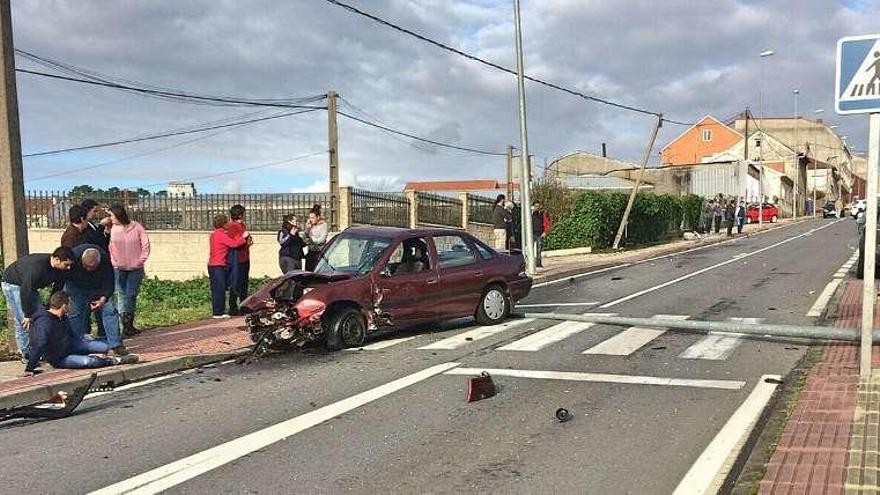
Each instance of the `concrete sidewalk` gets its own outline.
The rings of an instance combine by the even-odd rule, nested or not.
[[[806,373],[805,383],[793,412],[787,421],[760,485],[760,494],[845,494],[849,495],[880,494],[878,454],[878,430],[880,420],[880,346],[874,346],[873,363],[875,370],[871,378],[860,382],[859,371],[859,346],[848,343],[834,343],[826,346],[820,360]],[[862,282],[855,279],[846,279],[843,284],[838,305],[830,319],[836,327],[860,329]],[[880,324],[879,313],[874,328]]]
[[[243,317],[220,321],[212,320],[194,322],[176,326],[147,330],[141,335],[125,341],[129,351],[139,356],[140,362],[134,365],[109,367],[98,370],[99,376],[96,386],[111,385],[115,386],[231,358],[250,351],[251,342],[248,333],[242,330]],[[43,402],[50,399],[58,390],[70,391],[87,378],[94,370],[56,370],[45,364],[40,367],[45,371],[34,377],[20,378],[25,365],[18,361],[0,362],[0,409]]]

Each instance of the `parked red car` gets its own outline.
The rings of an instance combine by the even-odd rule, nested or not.
[[[246,323],[259,354],[271,347],[298,346],[321,339],[329,350],[362,345],[366,335],[379,329],[400,328],[428,322],[472,316],[482,325],[498,324],[508,316],[514,303],[527,296],[533,280],[525,274],[524,258],[519,252],[498,252],[465,232],[449,229],[425,229],[417,230],[375,227],[348,228],[337,236],[325,248],[315,272],[292,271],[267,283],[242,303],[241,308],[247,314]]]
[[[772,204],[764,203],[762,211],[763,215],[763,222],[768,222],[773,223],[777,222],[779,215],[778,207]],[[758,223],[759,213],[759,204],[753,204],[748,206],[746,213],[746,223]]]

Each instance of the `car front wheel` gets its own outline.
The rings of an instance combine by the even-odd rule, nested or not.
[[[771,223],[776,223],[778,219],[776,215],[773,215],[770,220]]]
[[[500,285],[490,285],[484,292],[481,298],[475,314],[475,318],[480,325],[495,325],[500,323],[506,319],[510,312],[511,308],[511,302],[505,290]]]
[[[325,346],[329,351],[336,351],[348,347],[356,347],[363,344],[365,336],[365,327],[364,318],[358,310],[350,307],[346,307],[334,312],[327,320],[325,333],[326,337]]]

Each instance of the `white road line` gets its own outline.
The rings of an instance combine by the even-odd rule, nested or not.
[[[526,324],[532,323],[534,319],[521,319],[517,320],[512,320],[498,325],[479,327],[419,348],[419,350],[453,350],[468,344],[514,328]]]
[[[420,371],[323,407],[187,457],[93,492],[92,495],[131,494],[156,494],[224,465],[228,463],[367,404],[456,367],[459,363],[443,363]]]
[[[766,247],[747,253],[740,257],[731,259],[725,261],[693,272],[675,279],[637,292],[621,298],[599,306],[600,309],[606,309],[658,290],[678,283],[689,279],[710,271],[778,247],[798,239],[811,235],[815,232],[827,228],[834,223],[830,223],[820,227],[816,228],[804,233],[784,240]]]
[[[740,334],[728,332],[710,332],[704,337],[683,351],[678,357],[685,359],[724,360],[728,358],[739,346],[742,342],[741,338],[745,334]],[[754,318],[732,317],[727,319],[727,321],[750,324],[757,324],[762,322],[764,318]]]
[[[111,390],[90,393],[85,396],[85,399],[94,398],[120,391],[124,391],[152,384],[188,374],[197,371],[193,369],[156,377],[116,387]]]
[[[353,352],[357,352],[363,350],[368,351],[379,350],[394,346],[408,341],[417,337],[415,336],[409,336],[411,337],[406,337],[394,339],[381,340],[371,344],[356,348],[346,348],[345,351]]]
[[[592,271],[574,275],[533,285],[533,288],[538,288],[570,280],[574,280],[592,275],[603,273],[609,271],[631,266],[642,262],[636,263],[625,263],[604,268]]]
[[[443,373],[449,375],[475,376],[485,372],[491,375],[526,378],[587,382],[644,385],[672,386],[702,388],[734,390],[741,389],[746,383],[741,381],[667,378],[646,376],[588,373],[532,370],[500,369],[468,368],[456,368]]]
[[[531,304],[517,304],[515,308],[531,308],[554,307],[567,307],[590,306],[594,306],[600,304],[600,302],[596,301],[594,302],[572,303],[553,303]]]
[[[665,328],[631,327],[614,336],[583,352],[583,354],[628,356],[666,332]],[[685,320],[690,317],[686,315],[655,315],[655,318],[659,318],[675,320]]]
[[[748,397],[729,419],[696,461],[674,491],[672,495],[698,495],[718,493],[723,483],[750,434],[774,393],[778,385],[775,381],[781,380],[779,376],[764,375],[760,380]],[[767,379],[774,381],[768,383]]]
[[[807,312],[806,316],[811,317],[819,317],[825,309],[838,287],[842,283],[842,278],[834,278],[825,288],[809,311]]]
[[[506,345],[499,348],[499,350],[510,351],[522,351],[529,352],[537,351],[553,343],[558,342],[587,329],[595,325],[594,323],[567,321],[552,326]]]

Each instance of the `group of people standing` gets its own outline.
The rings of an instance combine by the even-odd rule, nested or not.
[[[729,237],[733,236],[733,229],[736,228],[738,234],[742,234],[747,215],[746,209],[746,205],[742,199],[726,199],[722,194],[718,194],[715,198],[711,198],[703,203],[699,225],[698,232],[702,234],[708,234],[713,232],[719,235],[722,225],[726,228],[727,236]]]
[[[239,303],[249,296],[250,248],[253,242],[245,221],[245,208],[241,205],[235,205],[230,208],[229,216],[222,214],[216,216],[213,220],[213,230],[209,238],[209,249],[208,271],[211,290],[212,314],[213,319],[224,319],[239,314]],[[302,268],[305,259],[305,269],[312,272],[320,260],[320,251],[327,242],[329,227],[322,217],[320,205],[313,205],[309,212],[305,228],[301,227],[297,218],[293,215],[286,215],[277,236],[279,246],[279,267],[283,273]]]
[[[501,194],[496,197],[492,212],[493,224],[493,248],[500,250],[509,250],[519,247],[517,214],[515,214],[517,209],[512,201],[508,201],[505,195]],[[535,247],[536,267],[543,267],[542,258],[543,244],[552,227],[550,219],[540,202],[533,201],[530,212],[532,219],[532,241]]]
[[[69,224],[62,235],[60,247],[50,254],[30,254],[17,260],[7,267],[2,277],[2,287],[14,320],[16,342],[28,375],[35,373],[40,361],[44,359],[55,367],[70,368],[90,368],[137,361],[136,356],[131,356],[123,344],[123,338],[141,333],[134,324],[137,307],[137,298],[144,275],[144,266],[150,254],[150,241],[143,226],[130,218],[125,207],[116,203],[107,209],[91,199],[86,199],[68,210]],[[51,287],[48,308],[44,308],[38,290]],[[91,337],[91,321],[93,313],[98,327],[97,338]]]

